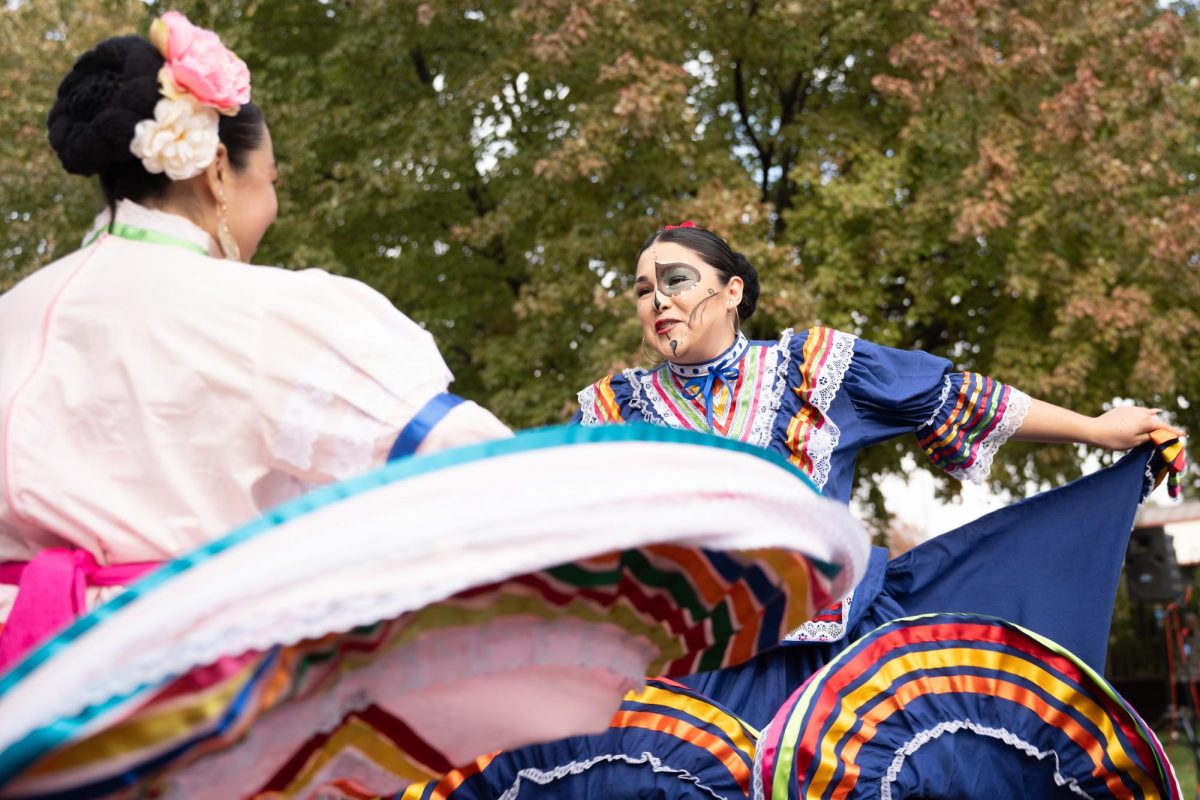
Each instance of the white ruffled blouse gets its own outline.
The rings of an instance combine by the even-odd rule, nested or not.
[[[353,476],[383,463],[397,435],[430,398],[445,391],[453,378],[430,335],[367,285],[315,269],[297,272],[218,259],[209,235],[183,218],[122,201],[117,208],[116,235],[101,232],[91,244],[38,271],[0,297],[0,562],[28,560],[46,546],[88,549],[101,565],[166,559],[186,552],[317,484]],[[435,428],[421,450],[507,435],[507,429],[478,406],[464,402]],[[0,585],[0,620],[5,616],[16,587]]]

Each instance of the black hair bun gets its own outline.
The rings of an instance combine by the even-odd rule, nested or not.
[[[48,134],[50,143],[68,173],[87,176],[104,173],[138,161],[129,149],[138,121],[153,118],[155,105],[160,98],[157,75],[164,61],[149,40],[134,36],[108,38],[80,57],[58,88],[57,99],[48,116]]]
[[[760,290],[759,278],[757,270],[742,253],[735,251],[733,255],[737,267],[736,274],[743,279],[743,292],[742,299],[737,309],[739,318],[743,322],[749,319],[756,308]]]

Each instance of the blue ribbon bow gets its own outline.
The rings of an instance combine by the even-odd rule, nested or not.
[[[685,396],[694,399],[698,396],[703,396],[705,402],[706,420],[710,432],[715,431],[713,420],[713,391],[717,380],[723,381],[730,393],[732,401],[733,382],[737,380],[740,374],[738,369],[728,364],[710,367],[706,375],[694,378],[685,383],[683,389]]]

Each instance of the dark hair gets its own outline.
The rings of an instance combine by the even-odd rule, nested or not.
[[[708,264],[718,271],[723,285],[727,285],[731,276],[739,276],[744,284],[742,299],[737,309],[739,323],[747,321],[755,310],[759,293],[759,279],[757,271],[744,255],[731,249],[724,239],[705,229],[697,227],[673,227],[660,229],[647,239],[638,254],[638,258],[656,242],[668,242],[675,243],[693,250]]]
[[[172,181],[164,174],[148,173],[130,149],[137,123],[154,117],[155,107],[160,98],[157,76],[165,61],[149,41],[135,35],[108,38],[80,57],[58,88],[57,98],[48,116],[48,138],[67,173],[86,176],[97,175],[110,208],[123,197],[136,202],[162,196]],[[261,111],[252,103],[246,103],[235,116],[220,116],[218,136],[227,149],[229,161],[235,170],[245,169],[249,154],[262,143],[265,128]]]

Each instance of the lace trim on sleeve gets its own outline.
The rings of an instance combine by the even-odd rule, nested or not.
[[[810,477],[818,488],[823,489],[829,478],[832,456],[840,440],[840,427],[829,415],[829,410],[840,390],[845,376],[853,361],[856,336],[827,328],[814,328],[809,330],[803,351],[803,361],[799,366],[801,385],[812,386],[808,391],[800,393],[801,400],[817,411],[822,421],[819,425],[809,421],[789,439],[789,445],[795,453],[801,449],[811,465]]]
[[[952,389],[952,380],[950,375],[946,375],[944,379],[942,388],[937,408],[926,422],[921,426],[926,428],[932,426],[938,417],[943,411],[949,399],[949,396]]]
[[[294,386],[288,399],[272,445],[272,456],[280,462],[305,472],[316,470],[327,473],[335,479],[344,479],[363,473],[371,468],[378,444],[390,432],[387,426],[353,406],[340,407],[332,393],[323,387],[343,385],[350,380],[350,368],[343,362],[327,354],[317,359]],[[317,463],[318,443],[323,439],[328,444],[323,463]]]
[[[990,473],[994,457],[1000,449],[1023,424],[1031,404],[1030,397],[1017,389],[1009,387],[1010,392],[1003,418],[991,433],[979,444],[977,453],[971,465],[964,470],[946,470],[952,475],[960,480],[978,484],[984,482]]]
[[[313,469],[314,453],[319,432],[332,409],[334,399],[331,393],[320,388],[310,380],[302,380],[293,390],[287,402],[272,449],[273,457],[299,470],[307,471]]]
[[[582,417],[580,423],[585,426],[595,426],[600,424],[595,409],[595,400],[596,388],[593,383],[578,393],[577,397],[579,404]]]
[[[827,413],[834,399],[837,395],[853,359],[856,336],[835,330],[831,332],[832,348],[826,364],[817,377],[816,384],[811,394],[810,400],[823,414]]]

